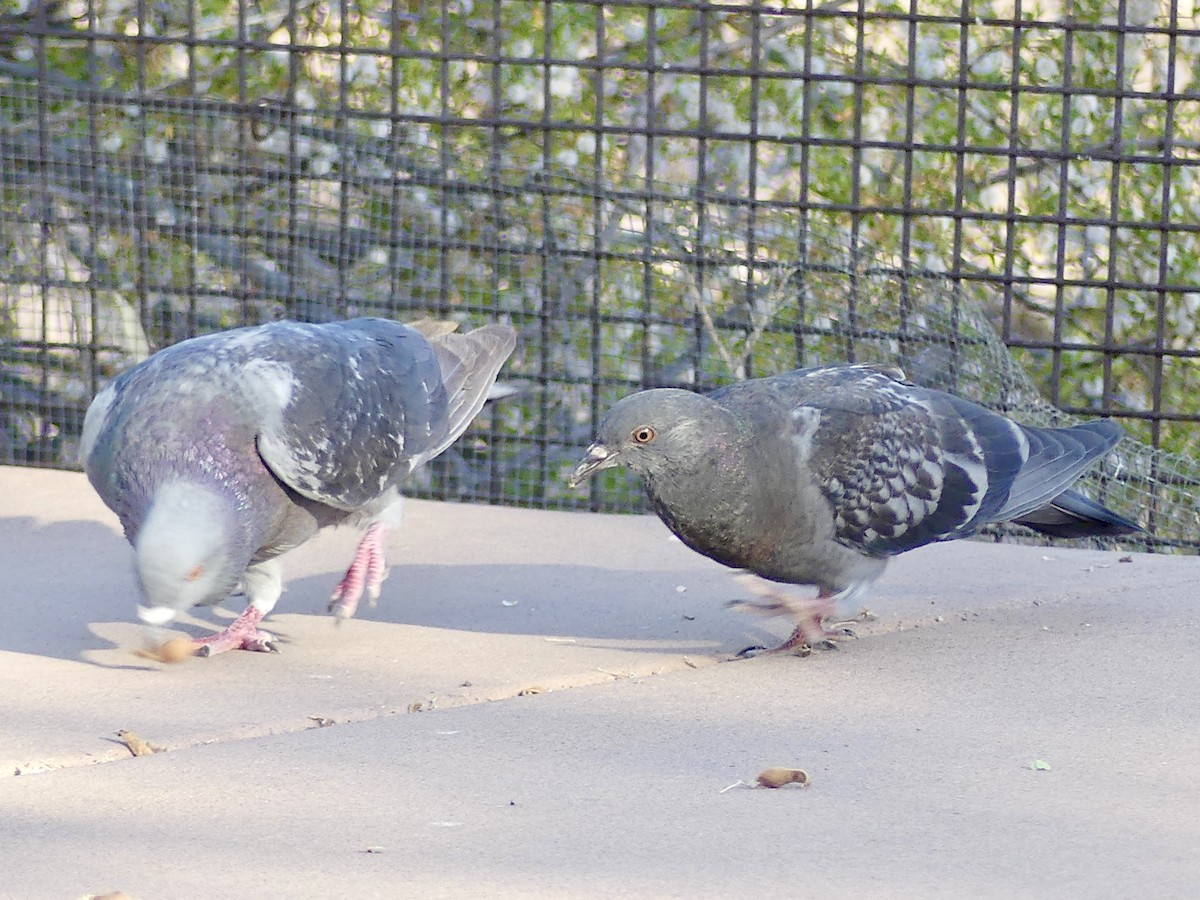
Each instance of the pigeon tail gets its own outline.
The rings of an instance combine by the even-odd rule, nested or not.
[[[429,340],[436,354],[448,400],[446,426],[440,440],[421,454],[422,462],[436,457],[458,438],[482,408],[502,366],[514,350],[516,341],[516,331],[508,325],[492,324],[474,330],[464,335],[449,333],[432,336]]]
[[[1058,538],[1113,537],[1144,531],[1138,524],[1105,507],[1096,501],[1074,490],[1066,490],[1048,504],[1013,521],[1049,536]]]
[[[1066,428],[1043,428],[1019,426],[1028,444],[1028,457],[1014,478],[1004,507],[989,519],[995,522],[1023,519],[1027,515],[1055,502],[1081,474],[1114,446],[1120,439],[1123,433],[1119,426],[1110,420],[1097,420]]]

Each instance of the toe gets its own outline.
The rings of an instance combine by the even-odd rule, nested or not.
[[[241,645],[241,649],[256,652],[279,652],[276,641],[273,636],[265,632],[259,632],[244,639]]]

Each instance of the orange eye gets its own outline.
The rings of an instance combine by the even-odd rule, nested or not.
[[[649,426],[641,426],[632,432],[631,437],[634,442],[640,444],[646,444],[652,441],[656,436],[655,430]]]
[[[184,576],[184,580],[190,583],[196,581],[201,575],[204,569],[200,566],[197,566],[192,569]]]

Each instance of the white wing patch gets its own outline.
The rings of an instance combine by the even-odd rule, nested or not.
[[[248,391],[255,399],[267,401],[274,406],[274,410],[280,413],[288,406],[298,383],[290,366],[280,362],[260,359],[255,359],[247,362],[242,368]]]
[[[289,441],[283,426],[283,414],[300,385],[289,365],[275,360],[254,359],[242,365],[241,377],[261,422],[258,439],[259,450],[267,464],[281,480],[303,495],[321,502],[330,502],[324,496],[324,482],[331,446],[328,436],[299,435]]]
[[[941,454],[942,466],[923,458],[920,465],[934,481],[936,502],[926,505],[931,514],[938,504],[944,483],[944,465],[953,465],[962,470],[972,487],[972,492],[963,500],[960,525],[970,522],[979,510],[987,493],[989,482],[983,449],[975,435],[964,422],[963,435],[970,448],[965,452],[943,449]],[[928,402],[910,396],[905,401],[926,411],[931,417],[936,418],[938,414]]]
[[[258,442],[260,451],[275,475],[301,494],[315,500],[337,506],[325,494],[325,484],[323,478],[330,449],[330,442],[327,437],[317,441],[302,441],[290,442],[277,437],[278,432],[268,428],[259,434]]]
[[[1029,459],[1029,445],[1028,440],[1023,430],[1015,421],[1005,418],[1005,422],[1016,439],[1019,449],[1019,453],[1022,465]]]
[[[947,462],[956,465],[965,473],[973,488],[970,498],[962,505],[963,523],[970,522],[978,511],[987,492],[989,481],[982,448],[974,434],[968,429],[963,432],[970,444],[970,453],[946,452],[944,457]]]

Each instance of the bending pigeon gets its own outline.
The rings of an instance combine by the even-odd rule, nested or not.
[[[322,526],[370,523],[352,563],[334,592],[330,608],[340,617],[352,616],[364,591],[374,600],[385,575],[383,540],[400,515],[400,483],[412,471],[450,446],[480,410],[500,368],[515,347],[515,331],[506,325],[490,325],[463,335],[449,333],[425,337],[415,329],[378,318],[322,324],[275,323],[198,337],[164,349],[112,381],[93,401],[85,418],[80,455],[92,485],[118,517],[134,550],[143,603],[137,610],[142,621],[160,626],[189,606],[219,603],[241,583],[250,605],[226,630],[200,641],[202,656],[231,649],[273,650],[272,637],[257,626],[282,594],[280,555],[310,539]]]
[[[888,557],[929,543],[969,536],[988,523],[1015,521],[1058,538],[1138,532],[1139,526],[1068,488],[1084,470],[1120,440],[1121,428],[1107,419],[1067,428],[1028,428],[957,396],[908,384],[899,370],[884,366],[844,365],[811,368],[733,385],[704,395],[673,389],[646,390],[622,399],[602,418],[597,439],[571,478],[572,485],[601,469],[623,464],[642,476],[654,510],[687,546],[725,565],[743,569],[772,582],[817,586],[817,599],[799,600],[776,585],[757,584],[754,590],[775,602],[749,605],[770,613],[791,612],[798,622],[793,635],[777,650],[801,649],[834,637],[822,624],[840,602],[859,599],[884,570]]]

